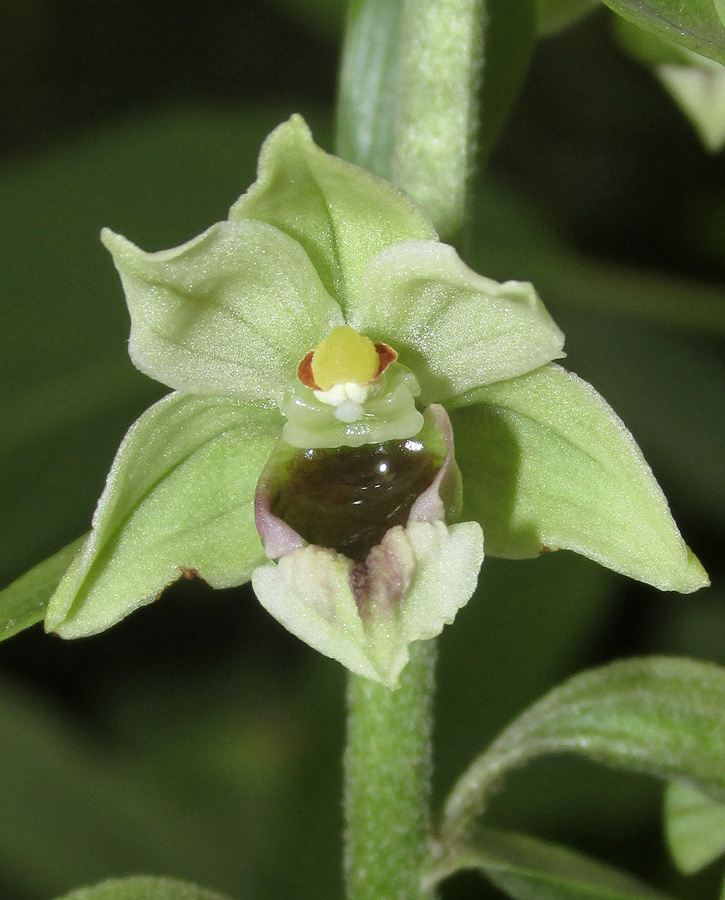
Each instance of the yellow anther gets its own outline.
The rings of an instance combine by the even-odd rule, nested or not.
[[[366,385],[376,377],[380,365],[378,353],[373,341],[357,332],[349,326],[344,325],[334,328],[326,338],[316,346],[312,359],[312,371],[316,385],[323,391],[327,391],[335,385],[350,382]]]

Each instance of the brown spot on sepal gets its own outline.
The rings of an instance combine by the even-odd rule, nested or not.
[[[182,577],[187,580],[191,580],[198,576],[199,574],[197,569],[188,567],[183,567],[183,565],[180,569],[181,578]]]
[[[297,376],[302,384],[314,390],[318,391],[322,389],[315,383],[312,367],[312,363],[314,355],[314,350],[310,350],[303,358],[299,364],[297,372]],[[390,346],[382,342],[377,342],[374,344],[378,357],[378,369],[375,378],[380,377],[387,369],[391,364],[397,360],[398,356],[397,352]]]

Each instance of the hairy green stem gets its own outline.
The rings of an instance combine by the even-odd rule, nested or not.
[[[436,650],[434,641],[411,644],[411,657],[401,676],[400,686],[396,691],[357,676],[350,676],[348,695],[348,740],[345,758],[345,794],[346,840],[345,867],[347,900],[430,900],[433,895],[421,887],[421,874],[429,850],[432,701]]]
[[[350,5],[341,70],[338,111],[338,154],[365,167],[407,191],[421,203],[443,239],[450,240],[459,233],[464,219],[466,187],[471,169],[477,111],[476,91],[481,64],[484,14],[483,0],[353,0]]]

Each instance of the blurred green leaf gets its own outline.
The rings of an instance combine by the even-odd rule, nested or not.
[[[660,35],[717,61],[725,63],[725,28],[715,4],[722,0],[689,0],[685,3],[680,0],[602,0],[615,12],[644,29]]]
[[[668,785],[665,792],[664,813],[665,834],[669,850],[679,870],[685,874],[693,874],[725,853],[725,805],[714,800],[688,784],[675,781]]]
[[[723,286],[620,264],[598,262],[570,249],[540,212],[499,183],[487,182],[475,193],[474,226],[467,260],[474,269],[503,282],[513,277],[532,281],[548,306],[556,304],[574,309],[600,312],[652,324],[673,325],[718,337],[725,336],[725,290]]]
[[[665,895],[652,889],[626,874],[561,846],[517,833],[488,827],[478,827],[469,839],[432,864],[426,880],[433,885],[462,869],[477,869],[499,889],[516,900],[666,900]]]
[[[593,10],[600,0],[537,0],[537,27],[539,35],[552,35],[576,22]]]
[[[693,124],[705,148],[714,153],[720,151],[725,144],[725,66],[708,58],[643,29],[620,17],[615,17],[615,32],[620,44],[636,59],[649,66],[684,114]]]
[[[163,778],[150,774],[145,756],[112,748],[106,740],[94,740],[54,706],[4,681],[0,681],[0,791],[3,813],[0,817],[0,868],[5,882],[38,896],[55,896],[79,884],[98,882],[112,872],[118,875],[132,875],[142,871],[160,871],[192,881],[240,887],[250,865],[244,835],[249,823],[243,823],[233,835],[228,827],[215,827],[216,817],[222,817],[221,804],[210,804],[201,798],[192,806],[170,792]],[[238,890],[240,897],[254,896],[251,883],[249,892]],[[156,731],[155,723],[146,722],[143,727]]]
[[[615,570],[665,590],[691,592],[708,584],[705,572],[682,540],[663,495],[637,445],[615,413],[587,383],[553,363],[520,377],[480,388],[450,402],[455,407],[451,416],[457,443],[457,456],[465,486],[463,519],[476,519],[483,527],[488,555],[521,558],[537,555],[544,549],[571,549]]]
[[[483,10],[483,58],[479,89],[479,109],[478,144],[475,156],[476,167],[479,172],[484,166],[513,108],[528,69],[534,47],[537,24],[536,0],[486,0]]]
[[[52,556],[37,565],[0,592],[0,641],[5,639],[43,620],[48,601],[78,550],[85,540],[84,536],[72,542]]]
[[[57,900],[227,900],[221,895],[185,882],[165,878],[143,877],[133,877],[125,879],[112,879],[95,886],[80,889],[65,895]]]
[[[445,848],[455,844],[484,810],[491,793],[507,772],[539,756],[553,753],[572,752],[611,766],[665,778],[682,778],[718,799],[725,799],[725,668],[684,659],[655,657],[619,662],[575,676],[552,691],[518,718],[460,777],[446,804],[441,832]]]

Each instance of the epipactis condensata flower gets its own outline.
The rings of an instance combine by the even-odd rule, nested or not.
[[[663,589],[691,591],[707,583],[702,568],[683,543],[653,476],[624,425],[591,387],[551,362],[562,355],[563,337],[529,283],[496,283],[471,271],[450,246],[442,244],[419,206],[393,186],[319,149],[297,115],[271,133],[261,152],[257,180],[232,208],[228,218],[179,248],[148,254],[109,230],[102,234],[122,279],[131,316],[130,356],[139,369],[175,390],[137,420],[121,445],[94,517],[92,531],[49,604],[45,627],[67,638],[99,632],[155,597],[182,574],[196,573],[217,588],[251,581],[262,604],[293,633],[357,673],[395,687],[413,641],[434,637],[472,595],[483,556],[483,535],[488,553],[510,557],[535,556],[543,549],[570,548]]]

